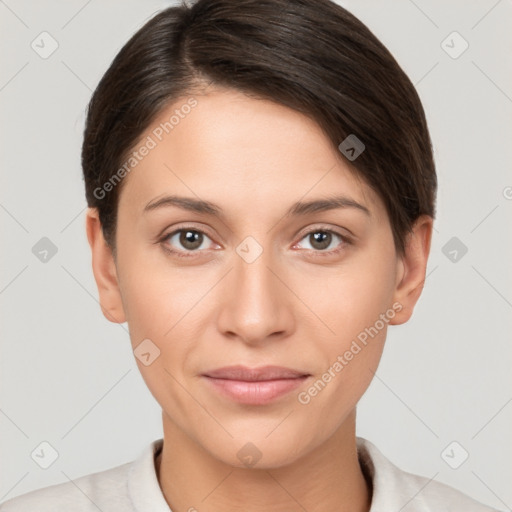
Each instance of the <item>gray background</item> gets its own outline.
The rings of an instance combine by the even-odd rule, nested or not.
[[[0,0],[1,75],[0,79],[1,163],[0,215],[3,245],[0,273],[1,334],[0,459],[0,501],[39,488],[112,467],[134,459],[150,441],[162,436],[160,410],[141,378],[131,351],[126,325],[110,324],[100,312],[84,225],[86,205],[80,166],[80,150],[85,107],[95,86],[122,45],[155,12],[172,3],[154,0],[66,1]],[[358,435],[370,439],[400,468],[444,482],[496,508],[509,510],[512,505],[512,408],[511,363],[512,293],[510,265],[512,258],[512,184],[511,165],[512,62],[510,58],[512,9],[510,0],[451,1],[435,0],[353,1],[339,1],[364,22],[392,52],[417,88],[425,108],[434,146],[439,179],[438,212],[424,291],[410,322],[390,329],[382,362],[358,409]],[[48,469],[42,469],[30,455],[45,440],[60,454]],[[30,45],[46,30],[60,46],[45,60]],[[45,236],[55,244],[58,252],[43,263],[31,250]],[[445,38],[456,30],[470,45],[457,59],[452,55],[463,47],[461,39]],[[456,469],[462,458],[465,449],[470,457]],[[455,440],[446,457],[440,455]]]

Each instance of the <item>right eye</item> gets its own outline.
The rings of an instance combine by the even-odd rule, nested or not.
[[[191,253],[203,252],[198,250],[205,243],[205,238],[209,238],[204,232],[194,227],[189,226],[185,226],[168,234],[164,235],[160,241],[163,245],[164,249],[173,254],[179,257],[194,257],[196,254],[186,254]],[[178,243],[184,249],[177,249],[168,247],[174,245],[175,248]],[[204,246],[202,250],[206,249]]]

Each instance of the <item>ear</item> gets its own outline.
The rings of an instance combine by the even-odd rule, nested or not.
[[[414,307],[420,296],[424,286],[427,263],[430,250],[433,222],[433,218],[427,215],[421,215],[414,224],[412,232],[408,235],[404,255],[398,259],[397,281],[393,299],[401,305],[401,309],[396,308],[396,314],[392,320],[391,318],[389,323],[394,325],[402,324],[408,321],[412,315]]]
[[[94,276],[98,289],[100,301],[100,306],[105,317],[110,321],[114,323],[122,323],[126,321],[126,317],[123,306],[114,257],[111,249],[106,242],[104,238],[98,213],[97,208],[88,208],[86,216],[86,230],[88,239],[92,254],[92,265]]]

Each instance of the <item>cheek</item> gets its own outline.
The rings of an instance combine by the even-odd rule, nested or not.
[[[201,335],[202,323],[196,320],[206,318],[205,302],[200,299],[215,283],[214,277],[204,272],[195,276],[192,270],[183,271],[166,262],[164,255],[153,256],[154,250],[145,252],[134,247],[131,251],[127,245],[124,254],[130,255],[119,261],[121,281],[121,291],[129,325],[130,339],[138,367],[149,389],[159,402],[165,399],[170,389],[179,388],[173,376],[180,381],[189,357]],[[149,352],[153,360],[153,353],[158,354],[149,365],[144,364],[144,358],[139,358],[137,354]]]
[[[121,290],[125,311],[130,328],[133,343],[137,343],[139,339],[147,338],[164,341],[171,337],[173,326],[185,316],[193,301],[197,301],[197,291],[193,291],[201,284],[197,282],[191,287],[190,274],[183,274],[171,265],[166,263],[164,255],[155,247],[145,251],[126,241],[124,258],[119,260]]]
[[[308,388],[298,398],[299,403],[312,410],[328,410],[332,411],[322,427],[333,432],[356,405],[369,386],[379,365],[386,339],[388,322],[393,318],[395,312],[389,303],[390,296],[386,289],[379,289],[373,286],[370,280],[351,281],[347,278],[337,290],[337,300],[333,300],[333,295],[328,294],[316,303],[318,315],[329,328],[333,331],[324,336],[315,336],[316,344],[315,353],[312,354],[313,360],[321,361],[318,367],[318,372]],[[323,331],[328,330],[322,325]]]
[[[378,259],[361,253],[355,255],[337,268],[320,268],[311,271],[307,279],[296,280],[295,289],[317,318],[317,324],[327,336],[331,336],[343,344],[356,336],[366,328],[372,326],[391,305],[394,289],[394,263],[393,256],[384,256]]]
[[[394,253],[381,246],[364,254],[360,253],[337,270],[331,269],[328,274],[322,269],[323,275],[315,274],[301,288],[305,303],[311,304],[315,315],[311,328],[316,330],[317,355],[321,355],[324,367],[320,376],[321,381],[317,387],[321,388],[324,382],[329,390],[322,393],[321,401],[332,399],[339,394],[355,404],[370,383],[378,366],[382,353],[389,323],[395,314],[392,304],[395,277],[394,270],[395,266]],[[337,401],[341,405],[344,401]]]
[[[135,266],[124,283],[123,296],[129,310],[128,320],[131,344],[138,368],[149,390],[158,403],[171,409],[176,407],[176,403],[181,404],[178,409],[183,410],[189,397],[183,393],[178,383],[183,381],[182,374],[189,353],[194,345],[187,340],[194,337],[194,333],[186,332],[189,327],[187,314],[197,300],[197,295],[192,294],[183,279],[175,278],[171,279],[163,273],[156,272],[155,267],[145,266],[142,262]],[[150,357],[144,357],[148,352]]]

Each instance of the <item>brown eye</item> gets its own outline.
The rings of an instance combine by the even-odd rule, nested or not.
[[[198,249],[207,249],[209,244],[204,244],[205,240],[209,240],[209,238],[206,234],[199,230],[190,228],[182,228],[171,233],[163,237],[161,241],[167,250],[176,254],[185,256],[194,255],[193,253],[203,252]]]
[[[325,250],[330,244],[332,239],[332,235],[330,232],[322,231],[316,231],[308,235],[312,246],[316,249],[321,250]]]
[[[194,250],[200,247],[203,239],[203,234],[197,231],[191,230],[180,230],[179,243],[185,248],[189,250]]]
[[[346,248],[346,246],[351,244],[351,240],[346,236],[329,229],[320,228],[316,228],[304,234],[299,245],[301,246],[314,256],[332,256]],[[311,247],[304,246],[302,241],[307,241]]]

